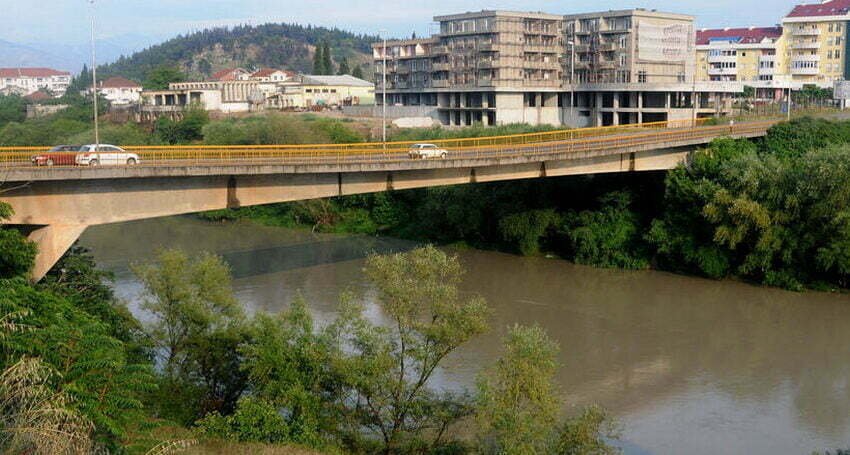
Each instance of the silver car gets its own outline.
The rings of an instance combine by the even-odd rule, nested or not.
[[[117,146],[106,144],[101,144],[97,145],[91,144],[82,146],[76,156],[76,164],[84,166],[115,165],[135,165],[140,163],[140,159],[138,155],[134,153],[128,152]]]
[[[410,146],[409,155],[411,159],[419,159],[438,158],[445,159],[449,153],[445,149],[439,148],[437,145],[425,143],[418,143]]]

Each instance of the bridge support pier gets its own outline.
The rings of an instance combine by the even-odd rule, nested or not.
[[[38,245],[38,251],[33,269],[31,273],[31,280],[38,281],[45,276],[48,272],[73,244],[86,229],[87,225],[47,225],[36,229],[30,233],[29,239]]]

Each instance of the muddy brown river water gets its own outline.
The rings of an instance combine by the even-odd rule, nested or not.
[[[553,259],[529,258],[477,250],[450,250],[458,254],[467,271],[462,291],[483,295],[492,307],[491,332],[466,345],[439,373],[433,386],[457,389],[472,386],[477,372],[499,355],[501,335],[514,323],[542,325],[561,346],[558,380],[566,413],[593,402],[608,408],[623,428],[621,445],[627,454],[802,454],[850,445],[850,296],[821,293],[794,293],[730,281],[719,282],[652,271],[599,270]],[[306,298],[319,321],[332,319],[339,292],[355,289],[369,302],[373,294],[360,272],[367,253],[397,251],[415,247],[415,243],[394,239],[357,236],[315,235],[308,232],[243,223],[211,224],[191,217],[174,217],[90,228],[80,242],[92,250],[100,266],[116,273],[116,291],[143,321],[146,317],[138,308],[140,286],[127,267],[134,262],[150,260],[158,247],[178,247],[191,251],[210,251],[222,255],[233,268],[237,296],[249,311],[280,311],[300,291]],[[381,320],[379,308],[369,305],[370,317]]]

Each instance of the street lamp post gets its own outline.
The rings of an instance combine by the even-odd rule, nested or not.
[[[99,126],[97,82],[96,63],[95,32],[95,7],[94,0],[89,0],[91,7],[91,50],[92,72],[92,87],[93,109],[94,130],[95,138],[95,143],[96,149],[99,148]]]
[[[380,30],[383,37],[382,66],[382,95],[383,99],[382,106],[382,142],[386,144],[387,138],[386,113],[387,103],[387,95],[386,91],[387,79],[387,47],[386,30]]]
[[[570,58],[570,77],[569,81],[570,85],[569,112],[572,117],[573,111],[573,107],[575,104],[574,100],[575,92],[574,85],[575,63],[575,43],[574,39],[567,42],[569,43],[571,51]]]

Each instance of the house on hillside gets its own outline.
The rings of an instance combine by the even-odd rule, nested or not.
[[[242,68],[227,68],[229,69],[224,69],[215,73],[211,76],[210,80],[216,82],[234,81],[241,80],[246,80],[250,73],[250,72]]]
[[[0,93],[4,93],[26,95],[34,93],[40,90],[45,90],[57,97],[61,97],[67,89],[71,80],[71,76],[69,72],[59,71],[48,68],[0,68]]]
[[[261,82],[281,83],[293,80],[299,75],[291,71],[268,68],[263,68],[253,73],[249,76],[249,80]]]
[[[112,105],[119,106],[124,106],[136,103],[140,100],[140,95],[143,89],[141,85],[128,79],[121,77],[111,77],[103,81],[99,81],[98,86],[98,93],[106,98]]]

